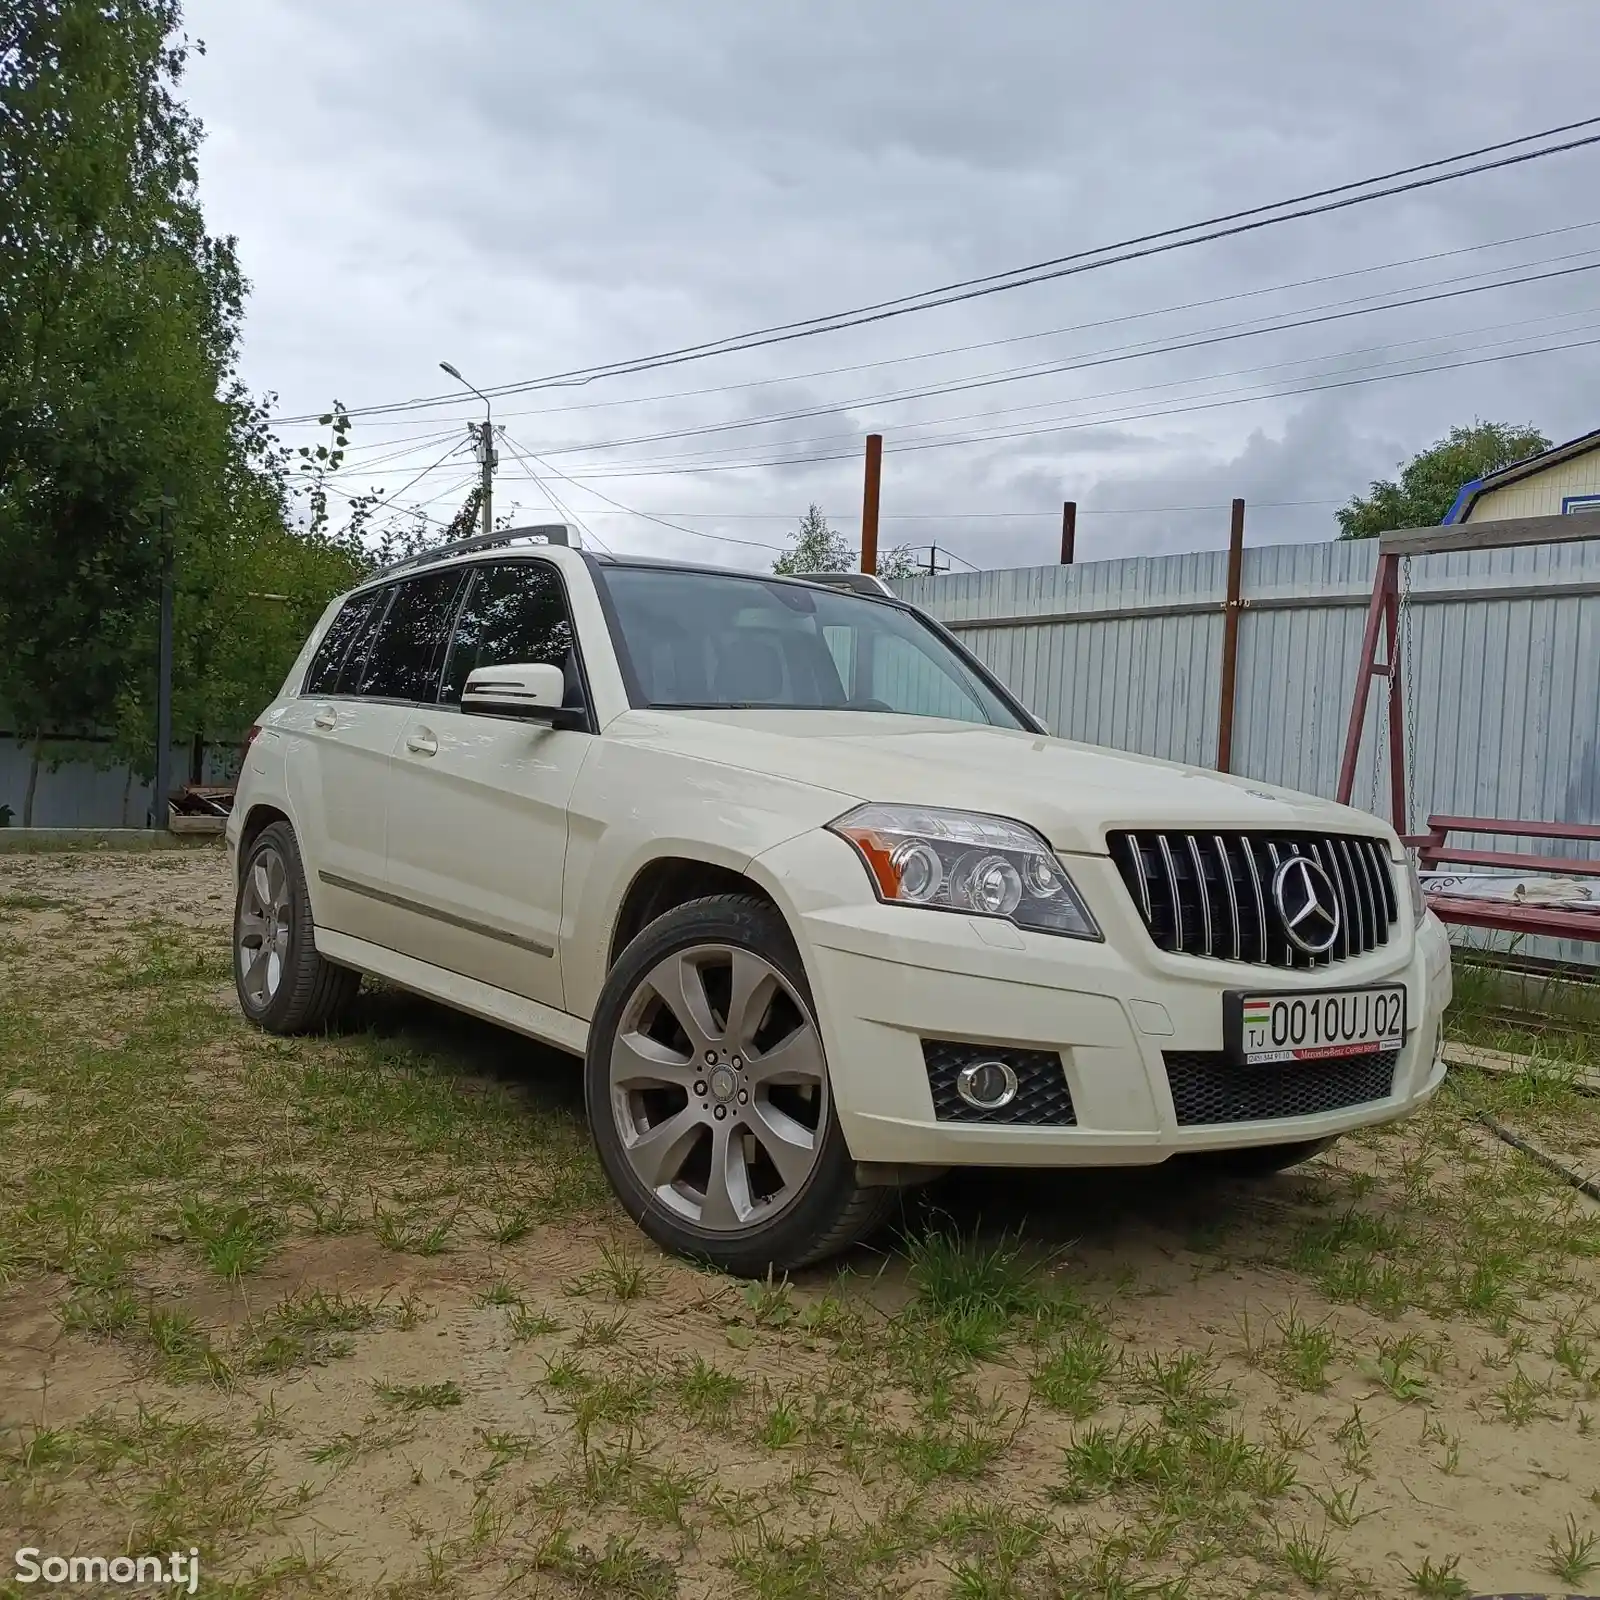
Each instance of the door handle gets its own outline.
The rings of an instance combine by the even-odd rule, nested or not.
[[[336,722],[336,711],[334,707],[325,705],[317,707],[313,719],[315,727],[325,730],[332,729]]]
[[[418,729],[408,734],[404,742],[408,752],[421,756],[431,756],[437,753],[439,747],[437,738],[429,729]]]

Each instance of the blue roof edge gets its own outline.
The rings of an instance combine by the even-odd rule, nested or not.
[[[1482,480],[1474,477],[1462,485],[1454,501],[1442,519],[1441,526],[1457,523],[1463,520],[1477,494],[1482,486]]]

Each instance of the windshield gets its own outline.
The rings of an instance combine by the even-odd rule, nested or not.
[[[892,604],[776,580],[670,569],[618,566],[602,569],[620,637],[618,643],[645,704],[662,708],[788,708],[890,712],[1015,728],[1025,725],[968,659],[910,611]]]

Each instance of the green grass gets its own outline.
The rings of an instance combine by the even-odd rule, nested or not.
[[[1397,1548],[1455,1499],[1467,1399],[1481,1420],[1526,1431],[1520,1448],[1570,1450],[1596,1406],[1593,1308],[1600,1303],[1600,1233],[1591,1208],[1472,1121],[1487,1109],[1557,1150],[1600,1144],[1600,1103],[1572,1090],[1570,1062],[1522,1084],[1457,1073],[1435,1105],[1403,1127],[1353,1135],[1306,1172],[1275,1182],[1262,1201],[1134,1183],[1066,1212],[1075,1235],[1000,1207],[986,1229],[967,1213],[912,1232],[901,1253],[861,1254],[848,1270],[741,1284],[664,1259],[618,1221],[589,1148],[571,1068],[527,1061],[529,1047],[378,987],[342,1036],[276,1040],[248,1030],[214,992],[227,980],[220,942],[146,920],[114,960],[96,946],[68,970],[51,941],[0,960],[0,1126],[9,1166],[0,1194],[0,1281],[46,1298],[63,1324],[58,1360],[124,1361],[137,1384],[115,1395],[177,1396],[183,1412],[121,1406],[71,1427],[49,1408],[0,1441],[0,1521],[54,1533],[99,1523],[202,1542],[221,1592],[267,1597],[352,1592],[336,1556],[255,1566],[264,1541],[304,1542],[331,1483],[401,1523],[417,1565],[382,1600],[489,1589],[665,1600],[676,1593],[865,1600],[921,1587],[960,1600],[1119,1600],[1305,1592],[1461,1595],[1453,1558],[1368,1573],[1340,1565],[1339,1534],[1358,1525],[1367,1548]],[[1521,1555],[1573,1586],[1598,1551],[1577,1519],[1524,1537]],[[1244,1351],[1187,1316],[1190,1286],[1238,1274]],[[440,1314],[378,1386],[348,1359],[433,1315],[406,1286],[420,1282]],[[504,1397],[465,1392],[462,1332],[517,1385]],[[1396,1511],[1375,1475],[1399,1428],[1416,1497]],[[5,1104],[13,1087],[45,1097],[45,1117]]]
[[[442,1410],[462,1405],[465,1397],[459,1385],[453,1379],[427,1384],[405,1385],[379,1381],[373,1385],[374,1393],[384,1402],[404,1411]]]
[[[746,1381],[734,1373],[719,1368],[697,1355],[691,1362],[680,1366],[670,1383],[670,1388],[680,1407],[692,1422],[700,1427],[725,1430],[748,1388]]]
[[[1576,1518],[1570,1514],[1562,1534],[1549,1536],[1546,1569],[1563,1582],[1570,1585],[1579,1584],[1600,1568],[1600,1535],[1587,1531],[1580,1532]]]
[[[1471,1593],[1471,1586],[1457,1574],[1460,1557],[1452,1555],[1437,1562],[1427,1557],[1416,1567],[1403,1569],[1413,1592],[1425,1600],[1466,1600]]]
[[[1119,1361],[1103,1329],[1097,1326],[1080,1326],[1068,1330],[1053,1347],[1047,1349],[1030,1379],[1033,1394],[1051,1409],[1080,1420],[1093,1414],[1102,1405],[1105,1381]]]
[[[568,1530],[560,1527],[543,1541],[531,1561],[532,1570],[557,1576],[572,1596],[605,1597],[609,1600],[671,1600],[678,1592],[677,1579],[671,1564],[643,1549],[630,1537],[613,1535],[605,1540],[599,1551],[576,1541]]]

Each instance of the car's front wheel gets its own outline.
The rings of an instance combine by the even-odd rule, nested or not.
[[[892,1201],[892,1191],[859,1186],[833,1103],[827,1064],[805,974],[788,928],[773,906],[752,896],[723,895],[690,902],[662,916],[631,941],[607,979],[590,1031],[585,1080],[589,1119],[602,1164],[625,1210],[663,1247],[745,1277],[792,1270],[845,1249],[879,1221]]]

